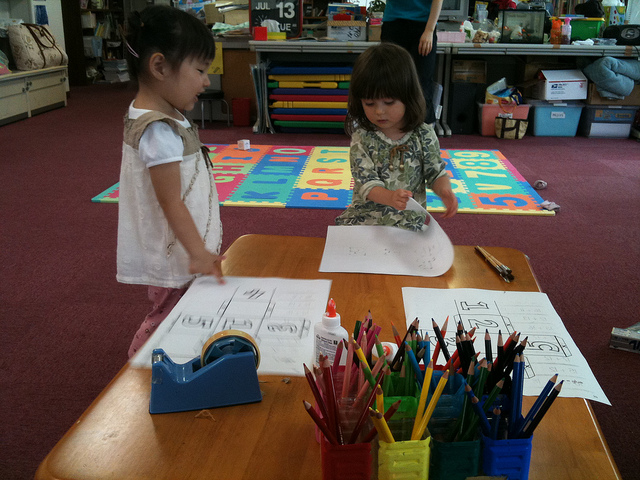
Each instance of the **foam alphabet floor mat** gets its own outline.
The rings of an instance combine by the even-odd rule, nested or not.
[[[241,150],[235,145],[209,144],[209,148],[220,204],[224,206],[251,206],[266,207],[343,209],[351,203],[353,182],[349,166],[349,147],[252,145],[249,150]],[[541,207],[543,200],[499,150],[462,150],[442,149],[441,154],[446,163],[452,186],[459,202],[459,213],[509,214],[514,215],[554,215],[553,211],[546,210]],[[118,183],[91,199],[97,203],[118,203]],[[444,212],[442,201],[428,189],[427,202],[429,212]]]

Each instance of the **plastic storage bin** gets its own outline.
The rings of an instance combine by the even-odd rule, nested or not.
[[[538,100],[529,100],[526,102],[532,106],[532,133],[536,136],[554,136],[571,137],[576,135],[584,103],[578,101],[558,102],[550,102]]]
[[[423,480],[429,478],[430,457],[431,447],[430,449],[431,439],[432,438],[428,437],[422,440],[402,441],[393,443],[379,442],[378,459],[378,480]]]
[[[579,126],[579,133],[587,137],[625,138],[629,137],[632,125],[637,111],[640,107],[636,106],[604,106],[586,105],[583,110]]]
[[[571,33],[571,40],[584,40],[601,37],[601,34],[604,26],[605,20],[604,18],[586,18],[570,17],[571,19],[570,23],[572,28]],[[560,17],[563,24],[565,17]]]
[[[468,477],[472,477],[477,475],[479,471],[481,442],[479,440],[460,442],[442,442],[433,440],[431,456],[432,455],[431,469],[429,480],[464,480]]]
[[[528,480],[530,464],[532,448],[532,437],[524,439],[496,440],[483,436],[482,439],[482,469],[486,475],[495,476],[505,475],[511,480]]]
[[[363,443],[340,445],[334,445],[323,439],[321,449],[322,471],[322,476],[323,480],[370,480],[372,469],[371,443]]]
[[[530,105],[526,104],[516,105],[499,105],[478,103],[478,110],[480,133],[483,136],[495,136],[495,119],[501,114],[511,114],[512,118],[526,120],[528,117]]]

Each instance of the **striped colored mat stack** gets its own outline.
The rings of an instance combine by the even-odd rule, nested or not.
[[[344,133],[344,122],[347,111],[348,91],[352,68],[351,66],[335,66],[319,67],[297,66],[274,66],[268,70],[268,94],[270,107],[270,116],[273,124],[278,131],[290,133],[313,132]]]

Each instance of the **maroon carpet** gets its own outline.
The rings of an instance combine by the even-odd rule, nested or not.
[[[67,107],[0,128],[2,183],[0,198],[2,204],[0,314],[2,324],[0,364],[0,479],[31,479],[39,463],[124,364],[130,340],[148,308],[143,287],[120,285],[115,281],[116,205],[90,203],[91,196],[118,180],[121,150],[122,118],[133,93],[121,85],[73,88]],[[440,222],[455,244],[515,247],[528,255],[541,287],[548,295],[614,406],[592,404],[624,479],[637,478],[640,470],[638,408],[640,355],[608,348],[611,327],[626,327],[639,321],[640,301],[640,144],[632,140],[528,137],[516,142],[472,135],[440,139],[443,148],[499,149],[530,183],[542,178],[550,186],[540,196],[562,205],[560,214],[551,218],[491,215],[461,215]],[[238,236],[249,233],[324,236],[338,211],[259,208],[222,207],[225,249]],[[200,133],[205,143],[233,143],[247,137],[255,144],[348,145],[347,137],[340,135],[253,135],[250,128],[230,128],[216,122]]]

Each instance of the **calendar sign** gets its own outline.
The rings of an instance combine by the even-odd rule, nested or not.
[[[263,20],[274,20],[278,22],[279,32],[285,32],[287,38],[294,38],[300,36],[302,25],[302,0],[250,0],[250,22],[251,28],[262,25]]]

